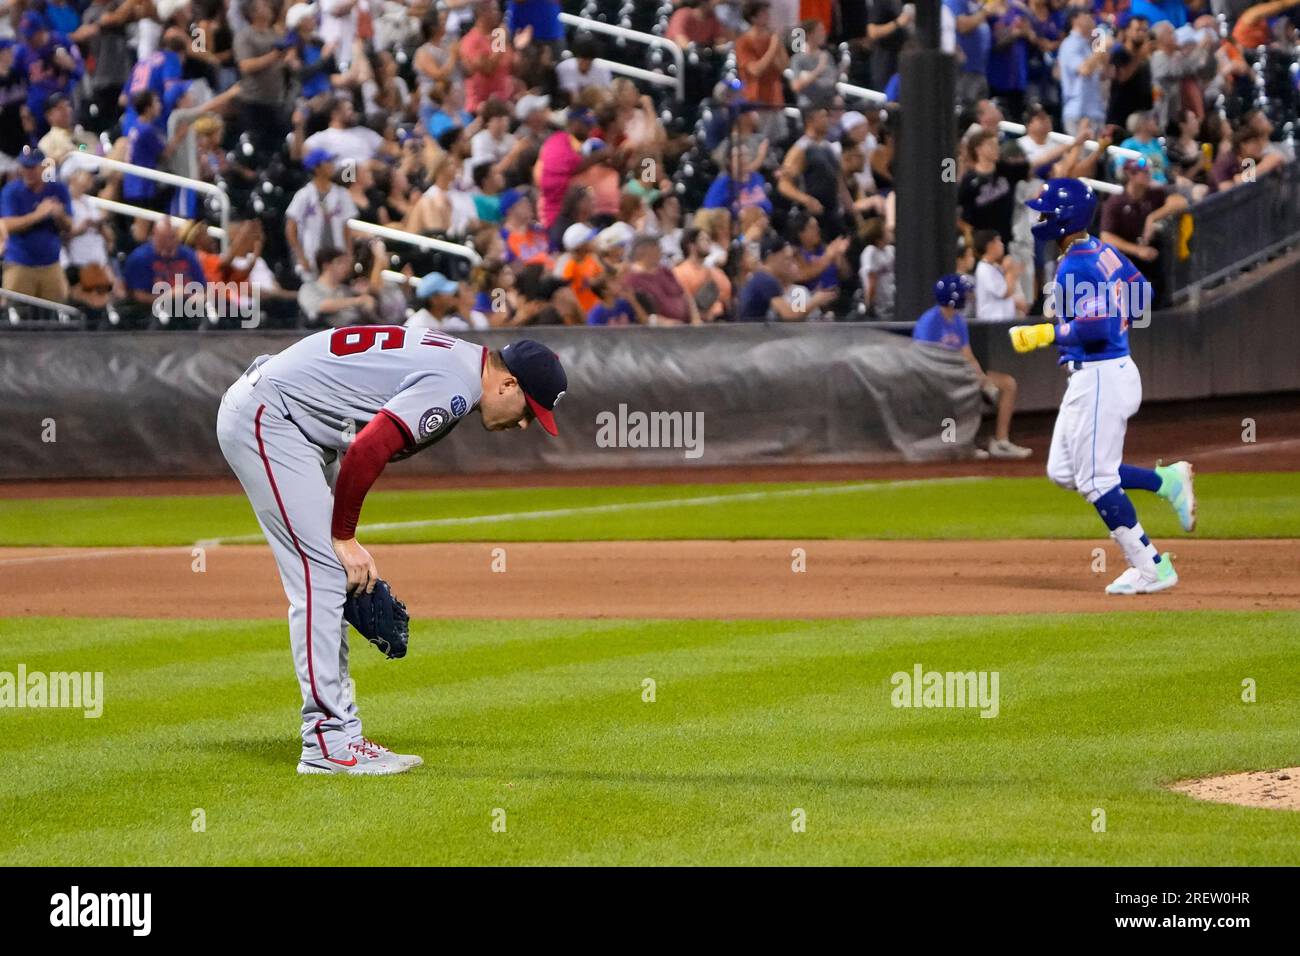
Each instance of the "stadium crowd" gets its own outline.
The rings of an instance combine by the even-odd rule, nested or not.
[[[0,214],[4,289],[80,307],[125,327],[207,327],[256,315],[262,324],[320,326],[382,321],[458,329],[535,324],[610,325],[896,317],[894,287],[894,183],[900,56],[916,44],[914,7],[895,0],[565,0],[319,0],[315,4],[253,0],[0,0]],[[1033,241],[1023,203],[1049,175],[1080,176],[1123,185],[1102,204],[1101,233],[1156,277],[1186,208],[1211,192],[1246,187],[1293,159],[1298,0],[1098,0],[1069,7],[1061,0],[943,0],[942,44],[957,60],[959,270],[973,277],[968,319],[1004,319],[1031,312],[1054,250]],[[563,24],[561,10],[666,37],[682,49],[685,76],[675,76],[670,51]],[[125,172],[103,157],[215,185],[231,200],[227,229],[209,193]],[[447,242],[425,249],[358,223]],[[663,84],[618,74],[611,62],[670,77]],[[1005,120],[1024,124],[1021,136],[1005,132]],[[865,98],[852,85],[884,93]]]

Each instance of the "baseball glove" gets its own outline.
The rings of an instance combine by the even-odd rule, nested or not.
[[[405,605],[394,597],[387,582],[380,579],[370,593],[362,592],[348,597],[344,603],[343,615],[346,621],[390,659],[400,659],[406,655],[409,638],[409,617]]]

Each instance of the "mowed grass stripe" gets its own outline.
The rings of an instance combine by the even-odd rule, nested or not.
[[[636,486],[597,488],[522,488],[475,491],[375,492],[369,496],[362,514],[361,537],[373,543],[440,541],[528,541],[787,538],[969,539],[1028,538],[1098,538],[1103,529],[1091,506],[1043,478],[989,478],[899,482]],[[234,495],[0,501],[0,544],[95,547],[191,545],[200,540],[257,538],[258,529],[247,501]],[[1197,479],[1202,538],[1300,538],[1300,473],[1205,474]],[[1154,495],[1136,491],[1133,496],[1146,530],[1164,539],[1180,533],[1170,507]],[[664,504],[692,498],[707,500],[709,504]]]
[[[1154,613],[1133,615],[801,622],[447,622],[447,647],[391,664],[361,645],[353,655],[368,733],[425,755],[427,768],[393,780],[302,780],[293,775],[297,692],[286,658],[255,651],[259,641],[281,642],[283,624],[246,625],[236,643],[253,648],[243,684],[229,685],[231,658],[219,658],[213,687],[184,672],[210,666],[173,641],[184,622],[114,622],[131,653],[99,645],[81,666],[124,669],[130,699],[109,701],[100,722],[51,711],[11,725],[11,771],[0,784],[0,812],[18,825],[0,836],[0,863],[668,863],[1113,862],[1158,863],[1293,862],[1300,847],[1300,815],[1204,806],[1158,788],[1164,780],[1218,770],[1289,765],[1300,704],[1300,613]],[[936,670],[1001,670],[1001,717],[985,721],[969,710],[900,710],[889,707],[889,674],[918,662]],[[42,621],[53,648],[87,622]],[[490,812],[500,806],[509,814],[507,834],[492,834]],[[1256,679],[1259,703],[1240,702],[1240,679]],[[1106,834],[1091,832],[1091,811],[1099,806],[1109,813]],[[808,832],[790,831],[793,808],[808,812]],[[643,703],[641,681],[657,680],[655,703]],[[189,828],[195,807],[207,814],[207,832]],[[0,647],[7,635],[33,622],[0,622]],[[366,840],[356,840],[356,820],[365,819]]]

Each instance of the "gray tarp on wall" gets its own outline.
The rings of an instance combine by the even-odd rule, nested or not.
[[[559,410],[561,439],[487,434],[472,419],[434,449],[393,467],[424,472],[513,470],[936,458],[964,454],[977,429],[980,400],[973,379],[960,356],[911,345],[906,338],[870,326],[817,324],[804,326],[754,325],[674,329],[539,329],[530,333],[560,351],[572,384]],[[286,348],[296,336],[272,333],[32,333],[0,333],[0,478],[228,475],[212,427],[220,395],[256,355]],[[1300,255],[1271,264],[1190,306],[1156,314],[1148,327],[1130,336],[1147,402],[1300,390],[1300,336],[1295,329],[1300,290]],[[703,457],[688,461],[681,449],[600,448],[596,443],[598,413],[616,413],[621,403],[631,411],[704,412]],[[1017,376],[1021,410],[1055,409],[1066,384],[1050,350],[1017,356],[1010,347],[1005,324],[971,326],[972,346],[984,365]],[[484,332],[467,337],[498,348],[514,335]],[[54,422],[56,442],[44,442],[46,421]],[[943,420],[950,418],[952,443],[943,442]]]
[[[961,357],[869,326],[846,325],[740,326],[686,329],[538,329],[529,333],[559,351],[570,378],[570,390],[558,409],[561,436],[487,434],[473,417],[432,450],[393,467],[422,473],[780,462],[818,462],[932,458],[963,453],[977,432],[980,399],[976,385]],[[213,433],[219,397],[257,355],[284,349],[296,339],[292,334],[256,332],[200,333],[29,333],[0,334],[0,478],[211,476],[229,474]],[[688,461],[682,448],[605,448],[597,446],[598,414],[617,413],[621,403],[629,411],[703,413],[703,456]],[[465,336],[496,348],[520,334],[491,332]],[[950,418],[949,439],[943,442],[944,421]],[[51,421],[56,441],[47,441]]]

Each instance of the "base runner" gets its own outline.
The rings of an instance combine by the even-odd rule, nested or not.
[[[373,558],[356,540],[355,532],[364,497],[387,463],[435,445],[475,408],[487,430],[524,429],[534,420],[551,435],[557,434],[553,411],[568,385],[559,357],[540,343],[522,339],[496,352],[437,331],[387,326],[363,326],[322,331],[305,338],[275,356],[260,356],[222,398],[216,430],[224,455],[241,482],[275,557],[289,604],[290,638],[303,699],[299,774],[392,774],[422,764],[419,756],[397,754],[364,736],[348,673],[348,642],[342,607],[349,593],[372,590],[379,577]]]
[[[1109,595],[1131,595],[1159,592],[1179,582],[1169,553],[1161,554],[1148,537],[1125,490],[1151,491],[1170,502],[1185,532],[1195,530],[1196,514],[1192,466],[1185,461],[1153,470],[1122,463],[1127,420],[1138,412],[1142,397],[1141,376],[1129,350],[1128,333],[1131,318],[1146,312],[1151,302],[1149,282],[1120,251],[1088,234],[1098,199],[1091,188],[1078,179],[1049,179],[1040,194],[1026,204],[1041,217],[1031,228],[1036,239],[1059,241],[1061,254],[1049,302],[1057,322],[1012,327],[1010,333],[1014,349],[1023,353],[1055,343],[1070,377],[1054,428],[1047,468],[1048,476],[1060,486],[1077,492],[1095,507],[1130,567],[1105,589]]]

